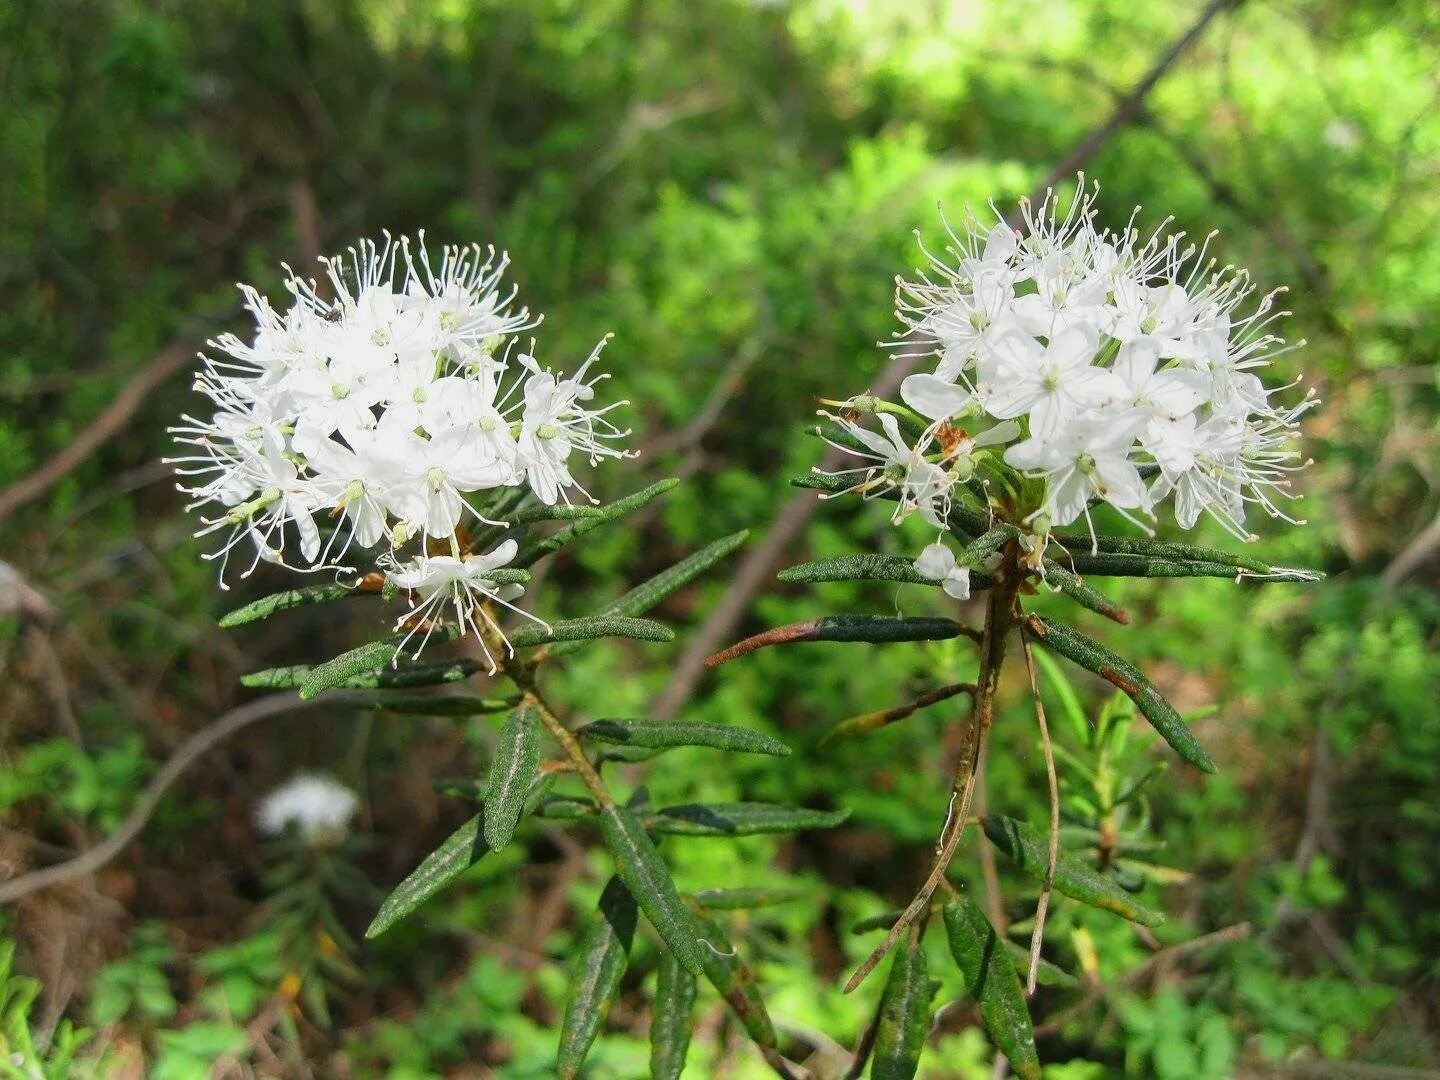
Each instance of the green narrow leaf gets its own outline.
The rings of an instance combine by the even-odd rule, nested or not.
[[[618,877],[612,877],[603,890],[598,909],[590,918],[585,934],[578,947],[570,979],[557,1059],[557,1075],[568,1080],[577,1075],[606,1015],[609,1011],[627,963],[637,921],[637,909],[633,897]]]
[[[1053,560],[1045,559],[1044,564],[1046,582],[1082,606],[1123,625],[1129,625],[1130,614],[1081,578]]]
[[[667,949],[661,953],[650,1031],[650,1074],[653,1080],[679,1080],[684,1068],[691,1036],[693,1009],[697,994],[697,979],[682,966]]]
[[[558,550],[579,537],[603,525],[607,524],[643,507],[656,498],[673,489],[680,481],[667,478],[639,492],[596,509],[596,513],[559,530],[551,536],[527,546],[511,561],[511,565],[517,567],[529,567],[541,558]]]
[[[897,642],[947,640],[961,635],[965,628],[954,620],[941,617],[897,617],[862,615],[839,615],[823,617],[817,620],[816,636],[812,640],[844,642]]]
[[[791,752],[788,746],[773,737],[752,730],[721,724],[696,721],[659,721],[651,719],[601,719],[582,726],[574,731],[577,736],[609,743],[650,748],[694,745],[730,751],[781,756],[788,756]]]
[[[1014,961],[982,911],[968,897],[962,896],[944,906],[944,922],[949,949],[963,978],[968,992],[977,1004],[983,1024],[997,1048],[1004,1054],[1016,1076],[1024,1080],[1040,1080],[1041,1069],[1024,992]]]
[[[538,711],[534,707],[522,706],[510,712],[502,729],[486,784],[484,832],[486,842],[491,850],[499,851],[509,844],[523,811],[528,793],[537,774],[540,757],[540,727]]]
[[[329,689],[346,684],[352,678],[378,669],[390,663],[397,654],[395,643],[380,641],[365,644],[318,665],[310,671],[299,688],[299,695],[302,700],[310,700]]]
[[[378,595],[378,593],[361,593],[350,586],[333,583],[286,590],[265,596],[233,610],[220,618],[218,625],[223,628],[231,628],[264,619],[279,612],[303,606],[330,602],[353,595]]]
[[[644,614],[674,592],[705,572],[744,544],[749,535],[748,530],[743,530],[713,542],[602,607],[595,615],[632,617]],[[583,646],[583,642],[565,642],[551,651],[553,657],[566,655]]]
[[[598,506],[557,503],[553,505],[535,503],[512,512],[506,519],[506,527],[511,528],[543,521],[557,520],[566,521],[588,520],[603,517],[605,510]]]
[[[602,809],[600,821],[603,837],[617,864],[617,871],[649,920],[685,969],[694,975],[702,971],[702,947],[697,939],[694,914],[684,904],[657,849],[630,810],[615,804]]]
[[[674,632],[662,624],[650,620],[613,616],[594,616],[573,620],[558,620],[546,626],[526,626],[510,634],[511,645],[516,648],[527,647],[555,642],[582,641],[609,636],[651,641],[667,642],[674,640]]]
[[[1109,649],[1071,628],[1036,615],[1030,615],[1028,621],[1036,639],[1044,646],[1112,683],[1129,697],[1154,728],[1182,758],[1206,772],[1216,772],[1216,766],[1175,709],[1139,669]]]
[[[483,835],[483,810],[470,819],[428,856],[385,900],[366,932],[366,939],[377,937],[445,888],[467,869],[481,859],[488,851]]]
[[[835,827],[849,817],[849,809],[830,812],[758,802],[734,802],[730,803],[692,804],[669,806],[645,816],[645,826],[661,834],[710,837],[728,837],[780,833]]]
[[[429,663],[403,663],[395,667],[383,668],[377,672],[360,675],[346,681],[340,686],[376,689],[405,689],[441,685],[465,680],[482,669],[484,665],[472,659],[463,658],[454,660]]]
[[[1232,563],[1169,558],[1139,554],[1103,552],[1097,555],[1076,552],[1064,559],[1077,573],[1095,576],[1167,578],[1199,577],[1270,582],[1310,583],[1321,579],[1323,575],[1310,570],[1269,567],[1262,563],[1252,563],[1252,567],[1239,567]]]
[[[777,574],[778,580],[789,583],[813,582],[860,581],[894,582],[938,586],[937,582],[922,576],[914,569],[913,560],[891,555],[877,554],[865,554],[804,563],[784,569]]]
[[[895,949],[880,1008],[880,1015],[870,1073],[872,1080],[909,1080],[915,1075],[929,1030],[932,990],[928,976],[926,959],[920,935],[912,932],[907,937],[903,947]]]
[[[311,665],[291,665],[266,669],[242,675],[240,679],[241,685],[251,688],[276,689],[296,689],[304,683],[312,669]]]
[[[777,905],[805,898],[810,894],[808,890],[795,888],[715,888],[699,890],[692,894],[692,899],[704,908],[713,911],[748,910]]]
[[[701,950],[703,973],[731,1008],[751,1039],[759,1046],[772,1049],[778,1045],[775,1031],[753,973],[741,959],[737,950],[719,924],[707,915],[696,913],[694,917],[704,941]]]
[[[1081,859],[1062,850],[1058,854],[1052,883],[1055,890],[1078,901],[1106,910],[1143,925],[1154,926],[1164,922],[1165,916],[1140,904],[1126,891],[1113,881],[1097,872]],[[987,837],[1031,876],[1044,881],[1048,860],[1048,839],[1029,827],[1013,819],[992,814],[981,820]]]
[[[428,694],[424,695],[398,695],[377,699],[366,706],[375,710],[410,715],[454,717],[488,714],[506,711],[514,707],[516,701],[504,699],[489,699],[463,694]]]
[[[532,811],[536,816],[551,820],[577,820],[599,814],[599,803],[588,797],[558,794],[545,796],[537,802]]]
[[[1215,564],[1233,567],[1259,577],[1266,578],[1278,574],[1287,576],[1275,580],[1319,581],[1323,575],[1311,570],[1275,567],[1258,559],[1223,549],[1137,537],[1099,536],[1093,539],[1088,535],[1078,536],[1056,536],[1064,546],[1076,553],[1076,557],[1092,557],[1093,550],[1105,555],[1131,555],[1161,559]]]

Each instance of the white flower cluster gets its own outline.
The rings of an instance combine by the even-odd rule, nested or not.
[[[515,335],[538,324],[499,281],[509,260],[477,246],[444,248],[438,266],[430,262],[422,233],[413,247],[406,238],[359,242],[346,256],[327,259],[324,285],[286,273],[290,304],[281,312],[249,286],[240,286],[256,328],[249,341],[227,334],[209,344],[223,355],[207,358],[194,386],[214,403],[214,415],[172,429],[178,441],[195,449],[174,461],[195,507],[213,507],[198,535],[225,532],[221,574],[234,547],[249,541],[256,551],[243,577],[262,559],[304,570],[354,570],[346,562],[354,549],[381,549],[375,560],[395,585],[410,592],[424,618],[405,617],[417,628],[448,607],[467,630],[491,620],[484,602],[508,603],[521,587],[496,585],[484,575],[512,560],[517,546],[510,540],[486,555],[465,550],[466,517],[492,525],[470,497],[526,484],[540,501],[551,505],[579,487],[568,465],[577,452],[591,461],[626,455],[615,443],[626,435],[605,417],[620,404],[590,407],[601,374],[590,374],[604,339],[572,375],[561,377],[541,367],[529,352],[516,347]],[[326,518],[336,527],[321,535]]]
[[[939,358],[933,372],[910,375],[901,386],[904,409],[867,398],[843,402],[850,410],[834,418],[848,437],[841,446],[867,459],[865,466],[843,472],[861,492],[899,491],[898,520],[914,510],[941,529],[957,485],[973,485],[982,462],[996,459],[1027,477],[1046,480],[1046,498],[1020,521],[1042,538],[1050,527],[1089,517],[1092,504],[1107,503],[1143,529],[1163,499],[1173,496],[1175,518],[1187,530],[1206,512],[1243,540],[1247,509],[1253,505],[1285,521],[1290,474],[1301,466],[1292,443],[1299,416],[1316,402],[1309,394],[1296,406],[1278,407],[1256,373],[1287,347],[1273,332],[1275,293],[1259,296],[1245,271],[1216,266],[1213,259],[1163,226],[1144,239],[1131,224],[1117,233],[1096,227],[1093,199],[1083,188],[1063,215],[1053,195],[1037,211],[1024,202],[1019,230],[1002,222],[987,228],[971,214],[959,234],[947,225],[949,244],[917,281],[898,281],[897,314],[907,327],[899,341],[915,355]],[[922,554],[916,569],[958,596],[968,595],[968,570],[938,543]],[[881,433],[861,427],[854,412],[862,401],[877,415]]]
[[[292,826],[307,843],[342,836],[358,808],[358,798],[353,791],[327,776],[301,773],[267,795],[257,808],[256,819],[261,831],[267,835],[279,836]]]

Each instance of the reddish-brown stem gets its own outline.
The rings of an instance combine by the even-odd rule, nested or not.
[[[994,717],[996,693],[1008,634],[1015,622],[1016,599],[1024,577],[1017,546],[1012,542],[1006,549],[987,601],[986,617],[980,645],[980,668],[964,738],[953,781],[946,821],[937,844],[936,857],[927,880],[883,940],[853,974],[843,989],[851,993],[869,975],[912,923],[928,910],[931,899],[939,886],[958,847],[968,821],[977,777],[976,767]]]

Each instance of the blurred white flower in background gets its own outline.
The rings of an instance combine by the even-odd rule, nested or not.
[[[293,827],[300,837],[308,843],[344,836],[358,807],[358,798],[353,791],[331,778],[316,774],[299,774],[264,797],[257,810],[256,819],[260,829],[265,835],[280,836]]]

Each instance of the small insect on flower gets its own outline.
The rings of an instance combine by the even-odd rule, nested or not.
[[[350,822],[358,808],[358,798],[354,792],[334,779],[319,774],[299,774],[264,797],[257,810],[256,819],[260,829],[265,835],[280,836],[293,828],[303,841],[312,844],[341,838],[348,830]]]

